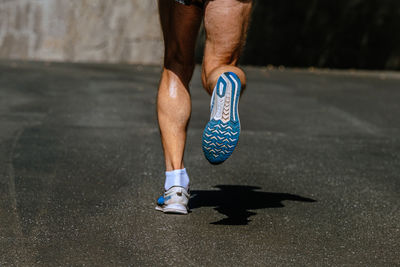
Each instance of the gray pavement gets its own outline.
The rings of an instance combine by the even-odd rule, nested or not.
[[[157,266],[181,264],[187,266],[393,266],[400,265],[400,79],[397,73],[290,70],[279,71],[248,67],[248,89],[241,99],[240,108],[242,131],[239,146],[230,159],[222,165],[212,166],[204,159],[201,149],[201,134],[208,117],[209,98],[201,87],[198,67],[192,82],[193,113],[190,125],[185,161],[191,180],[192,195],[191,212],[188,216],[166,215],[154,210],[155,201],[161,192],[163,183],[163,160],[155,113],[155,100],[160,68],[148,66],[37,63],[2,61],[0,65],[0,266]]]

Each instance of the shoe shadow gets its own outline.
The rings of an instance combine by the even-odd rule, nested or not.
[[[250,222],[249,217],[258,214],[249,210],[272,208],[281,208],[285,206],[281,202],[287,200],[293,201],[310,202],[316,202],[316,200],[286,193],[276,193],[257,191],[261,187],[236,185],[218,185],[213,187],[220,189],[221,190],[195,190],[190,192],[192,196],[189,203],[189,208],[194,209],[202,207],[215,207],[214,209],[220,213],[225,215],[228,217],[209,224],[222,225],[246,225]]]

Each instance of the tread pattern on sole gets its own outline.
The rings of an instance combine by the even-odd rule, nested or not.
[[[229,72],[222,74],[220,78],[230,82],[232,87],[232,93],[228,92],[225,99],[222,114],[222,120],[217,120],[211,117],[204,130],[202,138],[202,144],[204,155],[210,163],[217,164],[222,163],[231,156],[238,142],[240,133],[240,124],[237,111],[238,99],[240,92],[240,81],[236,74]]]
[[[234,150],[237,144],[239,139],[240,129],[239,123],[227,122],[229,123],[223,123],[220,121],[211,120],[207,125],[203,133],[203,151],[207,159],[212,163],[221,163],[230,157]]]

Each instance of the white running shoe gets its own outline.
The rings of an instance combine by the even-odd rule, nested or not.
[[[174,186],[164,192],[164,195],[158,198],[157,203],[156,210],[163,211],[164,213],[187,214],[188,212],[188,203],[190,196],[189,192],[183,187],[178,186]]]

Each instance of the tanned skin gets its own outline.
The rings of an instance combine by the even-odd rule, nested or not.
[[[205,1],[203,9],[195,5],[182,5],[173,0],[159,0],[159,11],[164,40],[165,50],[164,63],[157,98],[157,112],[159,125],[164,153],[166,171],[170,171],[184,168],[183,158],[186,141],[187,128],[191,113],[191,100],[189,88],[189,83],[192,77],[195,65],[194,55],[196,40],[201,23],[203,19],[206,35],[205,47],[202,68],[202,83],[206,91],[211,95],[219,76],[225,72],[234,72],[239,78],[244,90],[246,83],[246,77],[244,71],[237,66],[240,54],[245,41],[252,5],[252,0],[211,0]]]

